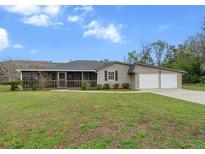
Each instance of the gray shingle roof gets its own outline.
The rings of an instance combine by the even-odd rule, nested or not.
[[[100,70],[109,66],[113,64],[119,64],[126,65],[130,66],[130,64],[123,62],[115,61],[112,61],[108,62],[108,63],[103,65],[96,68],[96,70]]]
[[[48,67],[45,68],[47,69],[62,70],[95,70],[95,69],[104,65],[104,63],[99,61],[91,60],[75,60],[77,61],[72,61],[68,63],[53,63],[53,64],[48,66]]]

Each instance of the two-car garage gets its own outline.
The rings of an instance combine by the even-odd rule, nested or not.
[[[154,89],[165,88],[163,89],[172,88],[181,88],[182,86],[182,74],[186,73],[183,71],[170,69],[168,68],[159,67],[151,65],[143,64],[139,64],[139,63],[135,65],[130,72],[134,74],[132,74],[131,82],[134,83],[135,86],[131,87],[134,89]]]
[[[177,85],[177,73],[139,73],[139,89],[147,89],[164,88],[175,88],[179,87]]]
[[[110,64],[109,64],[105,67],[103,67],[97,70],[97,80],[98,84],[103,84],[108,83],[113,85],[117,83],[118,84],[122,85],[125,83],[129,84],[131,89],[138,89],[136,90],[143,89],[158,89],[163,88],[161,89],[176,88],[182,88],[182,75],[186,73],[185,71],[171,69],[169,68],[160,67],[153,65],[144,64],[140,63],[130,64],[118,62],[114,62]],[[107,80],[107,76],[106,71],[117,71],[117,79],[110,81]],[[115,77],[115,72],[114,74],[114,79]]]

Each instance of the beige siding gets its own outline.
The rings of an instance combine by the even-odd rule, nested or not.
[[[138,74],[141,73],[161,73],[159,72],[164,73],[177,74],[177,87],[180,88],[182,87],[182,74],[180,73],[175,72],[167,70],[166,70],[155,68],[144,66],[137,65],[137,67],[136,65],[133,71],[134,72]],[[139,75],[136,76],[137,81],[134,83],[136,84],[135,87],[137,90],[139,87]],[[159,86],[161,87],[160,84]]]
[[[155,68],[150,67],[146,66],[142,66],[139,65],[135,66],[135,67],[133,71],[133,72],[138,73],[159,73],[161,70],[161,73],[178,73],[176,72],[171,71]]]
[[[114,64],[98,71],[97,72],[97,83],[100,84],[108,83],[112,86],[113,84],[118,83],[121,85],[123,83],[129,83],[131,88],[134,89],[139,89],[139,74],[142,73],[164,73],[177,74],[177,87],[180,88],[182,87],[182,73],[174,72],[172,71],[155,68],[150,67],[146,66],[143,66],[137,65],[134,69],[132,74],[128,74],[129,66],[121,64]],[[110,71],[108,70],[117,71],[118,71],[118,81],[105,81],[105,74],[104,76],[105,71]],[[159,74],[159,82],[161,76]],[[158,83],[161,84],[161,82]],[[159,87],[161,87],[160,84]]]
[[[131,86],[130,84],[132,90],[133,89],[137,89],[135,88],[136,82],[135,81],[136,77],[135,79],[135,74],[131,74]]]
[[[182,75],[183,74],[179,73],[177,75],[177,84],[178,88],[182,88]]]
[[[112,86],[113,84],[118,83],[121,85],[123,83],[129,83],[131,86],[131,75],[129,74],[128,73],[129,66],[128,65],[118,64],[114,64],[112,65],[107,67],[103,69],[97,71],[97,84],[103,84],[108,83]],[[105,81],[105,74],[104,76],[105,71],[110,71],[108,70],[117,71],[118,71],[118,81]]]

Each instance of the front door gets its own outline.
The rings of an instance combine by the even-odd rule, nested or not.
[[[65,88],[66,86],[66,82],[67,84],[66,80],[67,82],[66,72],[58,72],[58,87],[61,88]]]

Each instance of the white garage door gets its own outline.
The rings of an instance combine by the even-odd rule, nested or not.
[[[139,74],[139,88],[142,89],[159,88],[159,74]]]
[[[177,74],[163,74],[162,72],[161,77],[161,88],[177,88]]]

